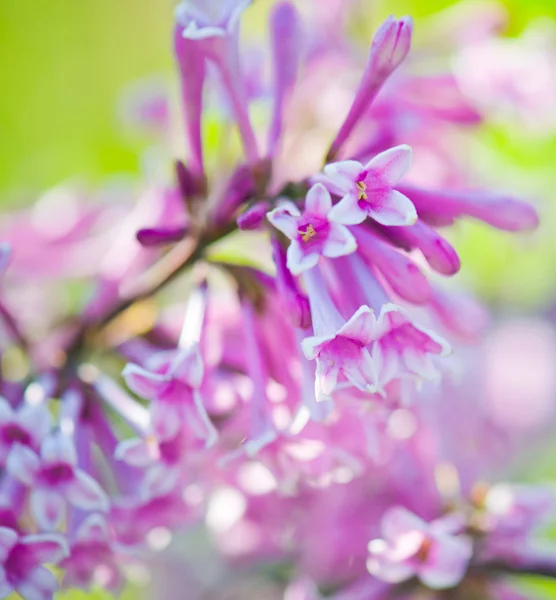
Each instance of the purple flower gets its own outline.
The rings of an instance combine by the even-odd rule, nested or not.
[[[297,275],[315,266],[322,255],[332,258],[352,253],[356,250],[356,240],[346,227],[334,222],[329,218],[332,208],[332,199],[326,188],[321,184],[315,184],[306,195],[305,210],[302,214],[292,202],[284,202],[267,215],[270,222],[291,240],[287,255],[287,265],[293,275]]]
[[[388,304],[383,306],[380,314],[372,330],[373,342],[371,354],[377,373],[380,390],[386,384],[396,378],[408,373],[419,378],[430,380],[437,378],[437,372],[431,359],[431,355],[446,356],[450,351],[450,347],[445,341],[431,332],[414,324],[404,310],[393,304]]]
[[[392,583],[398,583],[416,576],[427,586],[433,589],[443,589],[453,587],[461,581],[466,571],[472,552],[471,541],[463,536],[454,535],[450,523],[440,520],[427,523],[403,507],[395,507],[388,510],[382,521],[382,539],[371,540],[368,547],[370,554],[367,564],[368,571],[377,578]]]
[[[54,592],[58,589],[56,578],[43,564],[58,564],[68,553],[67,543],[61,535],[53,534],[38,534],[22,536],[12,529],[0,527],[0,562],[2,566],[0,576],[0,598],[5,598],[15,591],[25,600],[52,600]]]
[[[353,160],[331,163],[325,167],[325,182],[331,191],[344,197],[330,212],[330,220],[349,225],[362,223],[368,215],[381,224],[389,226],[404,226],[414,224],[417,220],[417,213],[411,201],[405,196],[393,188],[411,167],[411,147],[402,145],[378,154],[365,165]]]
[[[42,443],[39,456],[30,448],[18,443],[11,450],[7,460],[7,470],[13,478],[30,487],[30,506],[32,514],[41,529],[52,530],[59,526],[64,517],[66,501],[83,510],[108,511],[108,497],[94,478],[77,467],[77,456],[75,447],[70,437],[59,433],[47,437]]]
[[[8,266],[10,260],[11,252],[11,247],[8,243],[0,242],[0,276],[2,276]]]
[[[322,276],[316,267],[305,274],[304,279],[309,296],[313,325],[314,335],[303,340],[302,349],[307,359],[317,361],[316,378],[316,392],[317,400],[330,396],[336,388],[339,375],[343,375],[350,383],[359,389],[369,392],[376,391],[376,377],[373,363],[366,347],[373,340],[374,312],[367,306],[361,306],[346,323],[327,294]]]
[[[88,589],[93,585],[97,585],[114,593],[120,587],[121,577],[114,550],[114,545],[106,517],[97,513],[89,515],[79,526],[70,547],[70,555],[59,564],[65,573],[64,580],[64,585]]]
[[[174,438],[182,426],[189,427],[196,436],[206,441],[207,446],[212,445],[217,437],[217,433],[206,412],[199,394],[199,388],[202,382],[204,367],[198,347],[195,345],[185,350],[158,353],[152,357],[145,368],[131,363],[124,368],[123,375],[129,388],[140,396],[151,400],[151,415],[153,432],[158,440],[165,441]]]

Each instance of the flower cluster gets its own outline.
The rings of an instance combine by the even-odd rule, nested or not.
[[[151,553],[194,524],[204,523],[220,553],[238,565],[285,565],[288,575],[280,590],[286,600],[331,597],[343,600],[413,596],[419,590],[461,589],[461,597],[490,598],[499,593],[499,575],[513,572],[556,573],[556,553],[537,551],[531,536],[555,508],[550,489],[487,482],[532,431],[515,433],[495,422],[482,403],[480,335],[487,317],[476,301],[444,284],[461,269],[458,254],[444,235],[447,228],[467,216],[506,231],[530,230],[538,224],[534,208],[507,194],[470,187],[468,175],[458,166],[457,147],[447,147],[447,128],[475,126],[483,116],[458,89],[454,75],[416,76],[408,63],[413,27],[412,19],[389,17],[376,31],[365,64],[341,37],[325,37],[334,3],[304,24],[293,2],[278,1],[270,12],[270,83],[240,53],[239,24],[250,0],[185,0],[177,7],[173,43],[178,68],[187,158],[175,162],[175,179],[152,173],[132,208],[126,192],[105,191],[111,202],[87,202],[75,190],[57,189],[46,194],[30,212],[9,217],[0,229],[2,364],[0,387],[0,599],[15,590],[26,600],[51,599],[58,582],[45,565],[59,565],[65,586],[99,586],[116,592]],[[236,124],[244,159],[218,162],[203,142],[202,122],[211,110],[224,125]],[[339,88],[330,76],[360,72],[344,110],[337,97],[332,118],[325,108]],[[67,279],[81,280],[88,296],[77,309],[59,299]],[[262,99],[268,107],[268,128],[254,126],[248,105]],[[171,124],[145,104],[142,117],[167,135]],[[217,107],[207,102],[208,90],[217,90]],[[318,139],[330,130],[331,144]]]

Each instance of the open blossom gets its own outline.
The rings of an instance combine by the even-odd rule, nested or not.
[[[94,512],[86,518],[79,526],[71,543],[69,555],[59,564],[65,571],[64,583],[67,587],[69,585],[88,590],[92,585],[97,585],[109,590],[113,593],[117,591],[122,581],[115,554],[113,541],[106,516]]]
[[[87,473],[77,467],[77,456],[75,448],[70,438],[62,434],[54,434],[42,441],[40,456],[28,447],[20,444],[14,445],[7,459],[7,470],[11,476],[31,488],[30,497],[30,506],[32,514],[41,528],[47,530],[55,529],[62,521],[66,506],[66,501],[77,507],[87,510],[107,511],[108,507],[108,498],[98,483]]]
[[[371,343],[373,334],[374,314],[368,306],[361,306],[349,320],[345,322],[324,289],[324,281],[317,267],[305,273],[304,279],[308,292],[313,322],[313,336],[305,338],[302,343],[303,352],[308,360],[316,360],[316,390],[317,400],[330,396],[337,386],[339,374],[343,375],[352,385],[364,391],[374,392],[376,380],[374,368],[367,346]]]
[[[374,539],[369,544],[370,557],[367,562],[367,567],[370,573],[378,578],[391,583],[398,583],[416,576],[426,585],[434,590],[453,587],[459,583],[465,574],[472,552],[471,541],[463,536],[454,534],[448,521],[439,520],[428,523],[402,507],[394,507],[387,512],[382,521],[382,533],[385,539]]]
[[[417,219],[417,213],[411,201],[394,187],[411,167],[411,149],[407,146],[398,146],[377,155],[364,165],[354,160],[349,160],[328,164],[324,170],[325,176],[324,183],[335,193],[344,197],[330,212],[330,218],[336,222],[350,225],[363,222],[368,216],[383,225],[392,226],[413,225]]]
[[[209,446],[215,441],[216,432],[206,412],[198,391],[203,379],[203,363],[197,345],[184,350],[156,354],[149,360],[146,368],[130,363],[125,367],[123,375],[129,387],[139,395],[152,401],[150,410],[154,435],[161,441],[169,440],[175,437],[183,424],[187,425],[198,438],[204,439]]]
[[[58,587],[56,577],[43,564],[56,565],[69,553],[67,543],[61,535],[55,534],[35,534],[22,536],[12,529],[0,527],[0,598],[6,598],[15,590],[24,600],[51,600]]]
[[[285,202],[272,211],[267,215],[270,222],[291,240],[287,255],[287,265],[291,272],[296,275],[313,267],[318,263],[320,257],[324,256],[332,258],[345,255],[355,251],[356,247],[356,240],[346,227],[335,222],[330,217],[332,206],[332,200],[330,194],[322,184],[315,184],[306,195],[305,210],[302,214],[292,202]]]
[[[438,375],[431,358],[432,355],[445,356],[451,351],[448,344],[434,333],[415,325],[404,310],[394,304],[385,304],[382,309],[373,329],[373,336],[372,357],[377,369],[379,381],[382,386],[401,374],[405,372],[423,379],[434,379]]]

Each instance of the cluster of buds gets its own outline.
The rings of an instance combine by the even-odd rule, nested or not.
[[[413,31],[412,19],[390,17],[377,29],[356,87],[329,146],[314,143],[331,124],[319,122],[317,98],[334,97],[333,71],[361,72],[354,50],[337,38],[323,39],[328,14],[303,24],[294,3],[280,0],[270,11],[271,83],[250,74],[239,46],[239,24],[250,0],[184,0],[177,8],[173,37],[188,158],[176,162],[174,181],[153,177],[131,211],[124,196],[117,202],[84,203],[73,191],[53,190],[30,213],[15,215],[0,229],[1,319],[3,324],[0,417],[0,599],[16,590],[25,600],[49,600],[58,582],[45,565],[59,565],[64,586],[99,586],[116,592],[148,555],[194,524],[204,523],[217,548],[230,562],[287,564],[290,574],[280,590],[286,600],[314,600],[324,595],[342,600],[412,597],[419,591],[455,588],[461,597],[504,598],[499,577],[508,572],[556,574],[556,554],[536,550],[530,538],[555,507],[550,490],[481,482],[523,441],[491,423],[480,406],[480,377],[474,387],[456,383],[479,368],[477,356],[465,360],[450,348],[478,342],[486,314],[474,300],[444,285],[461,268],[458,253],[440,231],[469,216],[506,231],[534,230],[538,221],[534,208],[510,195],[469,187],[457,161],[457,148],[446,148],[442,130],[477,125],[482,116],[458,89],[454,75],[415,76],[406,67]],[[220,92],[219,119],[236,124],[245,157],[231,165],[208,158],[202,132],[210,86]],[[88,279],[89,300],[67,314],[57,295],[67,279]],[[270,98],[267,131],[254,126],[248,105],[256,98]],[[180,283],[186,311],[158,292]],[[52,210],[64,216],[57,222],[47,219]],[[145,120],[159,113],[144,106]]]

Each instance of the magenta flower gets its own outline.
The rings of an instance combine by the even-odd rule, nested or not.
[[[317,361],[316,376],[316,392],[317,400],[329,397],[337,386],[338,377],[341,373],[352,385],[364,391],[376,392],[376,378],[373,363],[366,347],[373,340],[374,312],[367,306],[361,306],[347,322],[342,318],[326,291],[323,277],[317,269],[313,269],[305,274],[304,279],[308,292],[313,322],[313,336],[305,338],[302,343],[302,349],[307,359]]]
[[[328,164],[324,170],[325,176],[324,181],[331,191],[344,197],[330,212],[330,219],[339,223],[349,225],[362,223],[368,215],[381,224],[389,226],[404,226],[414,224],[417,220],[417,213],[411,201],[405,196],[393,188],[411,167],[411,148],[405,145],[401,145],[381,153],[376,156],[365,165],[353,160],[349,160]]]
[[[69,556],[62,561],[60,565],[65,572],[64,585],[88,589],[93,585],[97,585],[114,593],[120,587],[122,580],[115,555],[112,537],[105,516],[96,513],[88,516],[79,526],[72,541]]]
[[[372,330],[373,342],[371,353],[378,377],[379,389],[392,380],[407,373],[426,380],[435,380],[437,372],[431,359],[431,355],[446,356],[450,351],[450,347],[443,339],[431,332],[414,324],[410,318],[403,309],[393,304],[387,304],[382,307],[381,312]]]
[[[212,424],[200,397],[199,390],[203,377],[203,363],[198,347],[195,345],[190,348],[176,352],[162,352],[153,356],[145,368],[135,364],[128,364],[122,373],[129,388],[140,396],[151,400],[151,416],[154,435],[161,441],[169,440],[175,437],[183,425],[190,428],[196,436],[206,441],[207,446],[212,445],[217,437],[217,432]]]
[[[297,207],[291,202],[285,202],[266,215],[273,225],[292,240],[287,253],[287,265],[293,275],[297,275],[315,266],[321,256],[332,258],[349,254],[356,250],[356,243],[355,239],[346,227],[334,222],[329,218],[332,207],[332,201],[329,191],[321,184],[315,184],[306,195],[305,210],[302,215]]]
[[[52,600],[54,593],[58,588],[56,577],[42,565],[47,564],[56,565],[69,553],[67,543],[61,535],[53,534],[38,534],[22,536],[12,529],[0,527],[0,598],[7,598],[14,590],[25,600]]]
[[[14,444],[19,443],[30,447],[34,450],[38,450],[41,443],[51,429],[51,414],[45,404],[32,405],[26,404],[21,405],[15,411],[4,398],[0,397],[0,464],[4,465],[10,451]]]
[[[402,507],[395,507],[388,510],[382,521],[382,529],[383,539],[372,540],[368,547],[370,554],[367,564],[368,571],[376,577],[390,583],[398,583],[416,576],[427,586],[433,589],[443,589],[453,587],[461,581],[466,571],[472,552],[471,540],[454,534],[452,523],[441,519],[428,523]]]
[[[8,457],[6,467],[11,476],[30,488],[30,508],[33,516],[41,529],[52,530],[58,527],[63,519],[67,502],[83,510],[108,511],[108,498],[96,480],[77,466],[77,454],[71,438],[62,434],[53,434],[41,443],[40,456],[28,447],[16,442]]]

